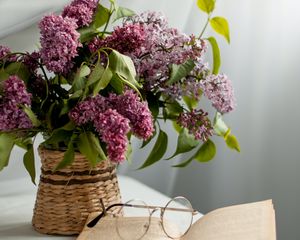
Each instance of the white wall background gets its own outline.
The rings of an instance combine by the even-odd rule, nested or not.
[[[134,177],[157,189],[170,195],[184,195],[191,199],[194,206],[203,212],[229,204],[254,201],[270,198],[274,200],[277,213],[278,239],[296,240],[300,238],[299,228],[300,224],[300,210],[299,206],[300,198],[300,151],[299,136],[300,70],[299,66],[300,58],[300,33],[299,29],[300,17],[298,10],[300,6],[300,2],[295,0],[224,0],[218,2],[218,8],[216,14],[226,16],[229,20],[232,31],[232,42],[230,46],[220,39],[223,62],[222,70],[230,76],[234,84],[238,105],[237,110],[226,118],[241,142],[242,154],[237,154],[226,149],[222,141],[217,140],[219,148],[217,158],[209,164],[202,164],[194,163],[185,169],[177,171],[169,167],[169,163],[161,162],[154,166],[142,171],[133,171],[145,157],[145,151],[137,151],[134,155],[134,164],[130,166],[121,166],[120,172]],[[22,25],[19,29],[25,26],[29,26],[32,19],[55,5],[45,8],[45,1],[37,0],[16,1],[0,0],[0,44],[10,45],[14,50],[32,50],[38,42],[38,28],[34,25],[15,34],[10,34],[15,31],[14,27],[21,19]],[[204,23],[204,16],[195,8],[195,0],[155,0],[149,1],[143,0],[125,0],[119,1],[122,5],[138,11],[148,9],[163,11],[169,18],[171,25],[175,26],[188,33],[199,33]],[[11,165],[0,174],[0,181],[25,175],[19,150],[13,152]],[[176,139],[172,139],[169,152],[173,151]],[[16,2],[14,9],[10,7]],[[28,23],[23,19],[31,19]],[[22,6],[26,1],[27,7]]]

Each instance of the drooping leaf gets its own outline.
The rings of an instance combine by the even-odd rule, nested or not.
[[[174,64],[172,64],[171,69],[171,74],[169,79],[167,82],[167,84],[173,84],[179,81],[183,78],[187,76],[193,69],[195,66],[195,64],[193,60],[190,59],[188,60],[182,64],[178,65]]]
[[[61,142],[68,142],[70,139],[72,135],[72,133],[73,132],[62,129],[55,129],[49,138],[43,142],[43,144],[50,145],[55,145]]]
[[[94,16],[93,26],[97,29],[106,24],[109,20],[110,14],[110,10],[104,7],[103,5],[99,4],[98,5],[97,10]]]
[[[9,74],[10,75],[16,75],[20,78],[21,78],[26,84],[30,76],[30,71],[28,69],[23,63],[19,62],[12,62],[14,63],[10,63],[5,69],[5,72]]]
[[[183,96],[183,99],[185,103],[189,109],[190,110],[195,109],[198,105],[198,101],[195,97],[189,96]]]
[[[113,75],[110,69],[108,68],[106,68],[103,72],[101,77],[100,79],[96,84],[93,90],[93,94],[94,96],[98,94],[100,90],[104,89],[105,88],[106,88],[113,76]]]
[[[182,129],[182,128],[176,121],[172,121],[173,128],[177,131],[176,132],[180,133]]]
[[[151,139],[154,139],[157,133],[156,128],[154,125],[155,129],[153,135],[146,140],[144,140],[140,148],[142,149],[143,148],[147,145],[153,140]]]
[[[214,118],[213,129],[214,127],[214,132],[218,135],[224,137],[227,132],[228,132],[229,128],[223,120],[222,118],[222,114],[218,112],[216,112],[216,114]]]
[[[72,84],[72,88],[73,92],[79,91],[83,89],[84,89],[86,83],[86,79],[85,77],[89,75],[91,71],[89,67],[86,65],[82,65],[77,71],[75,75],[74,80]]]
[[[87,158],[93,167],[98,163],[101,161],[106,159],[106,157],[99,143],[99,141],[92,132],[84,132],[79,135],[79,136],[77,144],[78,147],[80,152]]]
[[[151,93],[147,95],[147,99],[148,105],[154,119],[156,119],[159,113],[159,100],[157,99],[160,99],[153,94]]]
[[[130,164],[132,161],[132,148],[131,143],[128,143],[126,152],[125,156],[126,154],[126,159]]]
[[[205,12],[209,14],[214,10],[215,6],[215,0],[197,0],[197,4],[200,9]]]
[[[80,42],[82,43],[87,42],[94,38],[97,34],[98,32],[93,25],[89,25],[91,26],[81,28],[77,31],[80,33]]]
[[[197,140],[195,140],[195,138],[193,135],[189,134],[187,129],[185,128],[183,128],[180,133],[178,137],[177,143],[177,147],[175,153],[170,157],[165,160],[169,160],[179,154],[185,153],[195,148],[199,143],[199,141]]]
[[[31,143],[28,147],[27,151],[24,155],[23,160],[24,165],[31,178],[32,183],[35,184],[36,184],[35,181],[36,173],[35,168],[35,164],[34,151],[33,146]]]
[[[237,136],[232,135],[234,134],[229,134],[229,135],[225,137],[225,139],[226,143],[229,148],[238,151],[236,152],[240,152],[240,146],[238,141],[236,137]]]
[[[133,10],[126,8],[122,7],[118,7],[115,13],[115,15],[113,19],[113,22],[117,21],[117,20],[122,18],[129,17],[136,15],[136,14]]]
[[[166,133],[164,131],[160,130],[158,137],[154,146],[147,159],[144,163],[139,169],[142,169],[147,167],[155,163],[161,159],[164,155],[167,149],[168,141],[168,137]]]
[[[218,74],[221,64],[221,56],[219,47],[217,42],[215,38],[213,37],[209,37],[208,40],[210,43],[212,47],[213,57],[213,68],[212,73],[214,74]]]
[[[176,165],[171,166],[173,167],[182,168],[187,166],[188,165],[193,161],[193,158],[191,158],[187,160],[180,163]]]
[[[71,139],[68,145],[68,147],[64,154],[63,160],[55,167],[54,171],[56,171],[65,167],[71,164],[74,160],[75,155],[75,151],[72,139]]]
[[[2,68],[0,68],[0,82],[5,80],[9,78],[9,74],[5,72],[6,71]]]
[[[143,98],[140,92],[136,86],[137,85],[135,85],[130,81],[129,81],[117,73],[115,74],[118,76],[119,80],[121,80],[123,82],[132,89],[136,91],[135,92],[139,95],[142,100],[143,100]]]
[[[120,76],[126,80],[131,83],[136,87],[139,88],[141,87],[135,78],[136,76],[136,72],[134,64],[131,58],[118,52],[114,50],[109,54],[109,67],[114,75],[115,74],[116,74]]]
[[[214,143],[209,139],[204,143],[203,144],[196,153],[193,157],[193,159],[197,160],[199,162],[207,162],[213,159],[216,153],[216,147]]]
[[[172,101],[174,102],[166,103],[165,106],[166,108],[165,109],[167,114],[167,118],[171,119],[175,119],[183,112],[183,108],[182,107],[178,101]]]
[[[223,17],[215,17],[211,19],[210,18],[210,23],[212,27],[215,31],[216,32],[221,35],[226,39],[229,44],[230,42],[230,33],[228,21]]]
[[[122,80],[117,74],[114,74],[111,80],[110,79],[110,84],[115,90],[117,94],[121,94],[123,92],[124,88],[124,84]]]
[[[29,137],[27,138],[16,138],[14,141],[15,145],[16,145],[21,148],[25,150],[27,150],[29,145],[32,145],[33,144],[32,139],[33,138]]]
[[[91,72],[91,74],[89,75],[86,87],[88,87],[97,82],[98,82],[101,77],[102,76],[104,71],[105,71],[105,68],[100,64],[102,63],[98,62],[97,63],[94,68]]]
[[[34,112],[31,110],[32,109],[26,106],[25,107],[24,105],[23,110],[27,115],[31,121],[33,125],[33,126],[37,127],[41,125],[41,123],[38,119]]]
[[[13,137],[10,135],[5,133],[1,133],[0,136],[0,171],[5,167],[7,166],[9,161],[10,155],[14,145],[14,137]]]

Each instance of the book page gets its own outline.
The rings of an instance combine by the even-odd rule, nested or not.
[[[272,201],[268,199],[268,201],[239,205],[218,209],[209,213],[194,223],[190,230],[184,238],[183,236],[183,240],[259,240],[276,240],[275,219],[275,213],[273,207]]]

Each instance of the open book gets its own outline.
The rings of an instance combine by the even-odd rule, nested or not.
[[[276,240],[275,213],[271,199],[266,201],[232,206],[215,210],[207,214],[194,223],[189,231],[181,240]],[[121,240],[116,230],[116,220],[111,217],[105,217],[98,222],[97,225],[92,228],[85,227],[77,239],[78,240]],[[149,229],[147,233],[142,239],[145,240],[166,240],[171,238],[167,237],[161,227],[159,218],[153,218]],[[133,236],[137,235],[136,222],[144,220],[140,218],[124,217],[122,220],[126,226],[129,234],[132,234],[132,239],[137,239]],[[92,213],[88,218],[87,222],[94,218],[97,214]]]

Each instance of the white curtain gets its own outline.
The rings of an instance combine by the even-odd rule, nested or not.
[[[236,111],[226,117],[226,120],[240,140],[242,152],[238,154],[227,149],[221,139],[215,139],[218,146],[218,153],[216,159],[207,164],[193,163],[185,169],[176,170],[169,167],[181,159],[177,158],[173,163],[163,161],[145,170],[135,172],[136,167],[140,166],[145,158],[148,149],[135,152],[132,166],[125,165],[120,168],[120,172],[134,177],[159,190],[170,195],[184,195],[191,199],[194,206],[202,212],[206,212],[214,208],[226,205],[272,198],[274,201],[277,214],[278,239],[299,239],[299,230],[298,232],[300,211],[298,204],[300,200],[300,173],[299,140],[300,96],[299,92],[300,33],[298,25],[300,21],[299,7],[300,2],[295,0],[218,0],[217,5],[216,15],[226,16],[230,22],[231,30],[231,45],[227,45],[223,39],[219,38],[223,61],[222,70],[233,80],[238,106]],[[204,25],[205,15],[199,12],[195,4],[196,0],[120,0],[120,4],[139,12],[146,9],[158,10],[164,12],[168,17],[171,25],[179,28],[188,33],[199,33]],[[1,39],[0,44],[10,45],[14,50],[33,49],[38,41],[38,31],[35,25],[28,29]],[[21,162],[20,153],[14,152],[10,167],[0,174],[0,180],[24,175]],[[176,135],[171,135],[168,154],[172,153],[176,144]],[[10,17],[16,19],[16,15],[10,16],[0,15],[0,19]],[[0,11],[2,11],[5,0],[0,0]],[[165,128],[170,130],[170,125]],[[209,31],[208,35],[213,33]]]

